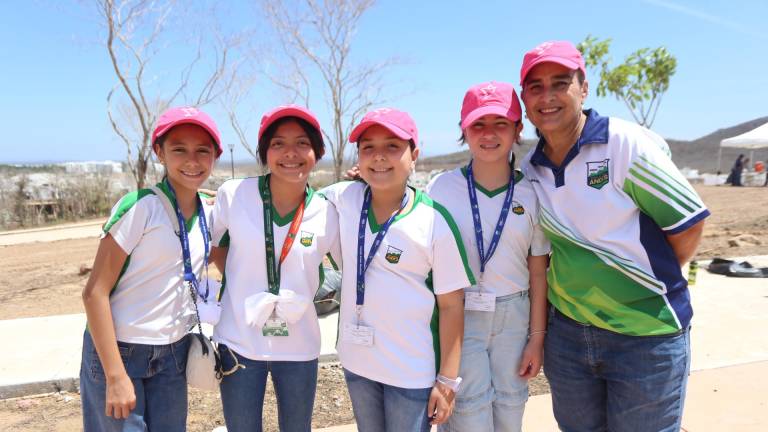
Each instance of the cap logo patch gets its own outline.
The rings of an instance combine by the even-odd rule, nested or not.
[[[487,86],[480,89],[481,94],[481,98],[482,100],[486,100],[494,96],[496,89],[496,87],[491,83],[490,82]]]
[[[199,110],[193,107],[185,107],[180,110],[183,111],[185,117],[193,117],[198,115],[199,111]]]
[[[392,109],[390,108],[380,108],[371,112],[371,116],[372,118],[376,118],[386,114],[392,111]]]
[[[551,42],[544,42],[536,47],[534,50],[538,55],[542,54],[550,48],[554,44]]]

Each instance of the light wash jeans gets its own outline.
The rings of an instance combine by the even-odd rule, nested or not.
[[[440,432],[520,432],[525,404],[528,398],[528,382],[518,376],[518,368],[527,340],[529,326],[530,304],[527,290],[522,292],[496,298],[495,312],[465,311],[464,335],[460,371],[463,380],[456,397],[456,406],[453,414],[445,424],[439,427]]]
[[[136,406],[126,419],[116,419],[105,415],[106,401],[106,381],[103,369],[90,334],[86,329],[84,336],[80,376],[80,387],[84,428],[84,432],[137,432],[142,431],[182,432],[186,430],[187,404],[186,364],[190,340],[188,335],[169,345],[149,345],[118,342],[119,351],[127,372],[133,384],[136,397]]]
[[[271,375],[277,401],[279,428],[281,432],[310,432],[312,415],[318,375],[318,360],[300,361],[268,361],[250,360],[232,351],[239,363],[246,367],[222,378],[220,386],[223,410],[226,425],[228,432],[262,432],[262,414],[268,373]],[[223,371],[231,370],[236,363],[225,343],[219,345]]]
[[[427,407],[432,387],[413,389],[396,387],[368,379],[344,369],[344,373],[348,388],[357,426],[358,432],[428,432],[431,428],[430,419],[427,415]]]
[[[574,321],[550,307],[548,331],[545,341],[544,368],[551,388],[554,414],[561,430],[567,432],[594,432],[607,431],[630,432],[676,432],[680,430],[687,380],[690,364],[690,328],[669,336],[627,336]]]

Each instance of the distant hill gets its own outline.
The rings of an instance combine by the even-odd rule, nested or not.
[[[717,171],[717,160],[720,143],[723,139],[735,136],[746,132],[768,122],[768,115],[730,127],[717,130],[700,138],[690,141],[667,139],[671,150],[674,162],[681,168],[686,167],[705,172],[713,173]],[[448,169],[468,162],[470,158],[468,149],[462,151],[419,159],[419,169]],[[749,150],[734,148],[723,148],[720,171],[727,172],[735,159],[740,153],[749,154]],[[514,149],[518,159],[525,155],[536,142],[535,140],[523,140],[522,144]],[[755,159],[768,159],[768,150],[757,150]]]
[[[745,133],[763,124],[768,123],[768,115],[730,127],[717,130],[707,135],[691,141],[668,140],[674,162],[680,167],[688,167],[697,169],[701,172],[716,172],[718,153],[720,146],[720,142],[724,139]],[[735,159],[741,153],[749,155],[749,150],[736,148],[723,148],[720,171],[728,172]],[[757,150],[755,159],[766,158],[767,150]]]

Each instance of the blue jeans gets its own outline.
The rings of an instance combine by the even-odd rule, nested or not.
[[[410,389],[397,387],[384,384],[368,379],[344,369],[345,376],[356,421],[359,432],[428,432],[431,428],[430,419],[427,415],[427,407],[432,388]]]
[[[235,365],[235,360],[246,367],[223,377],[220,386],[225,422],[228,432],[262,432],[262,413],[268,373],[271,374],[278,406],[278,418],[280,432],[311,432],[311,423],[318,373],[318,360],[302,361],[262,361],[248,359],[231,350],[224,344],[218,344],[223,371],[232,370]]]
[[[528,381],[518,376],[518,368],[527,340],[529,324],[530,304],[527,290],[522,292],[496,298],[495,312],[465,311],[464,318],[464,333],[460,372],[463,381],[456,396],[456,406],[453,414],[445,424],[439,427],[440,431],[504,432],[521,431],[523,414],[528,395]]]
[[[181,432],[186,431],[187,401],[186,365],[190,338],[186,336],[174,343],[166,345],[150,345],[127,343],[118,341],[118,348],[127,373],[133,383],[136,399],[136,406],[126,419],[116,419],[105,414],[106,406],[106,381],[104,371],[90,334],[86,329],[84,334],[80,377],[80,387],[84,428],[84,432],[135,431],[146,431]]]
[[[566,432],[631,431],[675,432],[680,430],[686,387],[690,364],[690,329],[666,336],[627,336],[579,323],[550,307],[548,332],[545,340],[544,369],[551,388],[554,414],[561,430]]]

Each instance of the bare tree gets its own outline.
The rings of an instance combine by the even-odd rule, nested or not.
[[[283,50],[280,54],[286,59],[276,72],[268,73],[269,78],[278,86],[288,91],[294,100],[310,107],[310,93],[315,77],[321,82],[332,123],[330,131],[323,131],[324,136],[331,149],[335,180],[340,179],[345,157],[346,144],[351,130],[361,117],[372,105],[384,102],[381,97],[383,71],[397,62],[392,57],[376,64],[354,65],[350,57],[353,38],[362,15],[373,6],[375,0],[263,0],[264,11],[277,35]]]
[[[157,78],[148,71],[164,44],[163,36],[167,33],[172,15],[181,13],[173,1],[141,0],[93,0],[96,4],[100,20],[106,29],[106,46],[118,83],[107,94],[107,112],[112,128],[126,146],[128,163],[138,188],[144,187],[152,155],[151,134],[159,113],[179,99],[189,106],[202,106],[218,98],[237,69],[231,67],[232,52],[239,43],[239,37],[224,38],[215,28],[191,36],[183,48],[195,47],[192,59],[181,68],[178,80],[167,93],[150,95]],[[200,76],[195,73],[204,49],[213,56],[213,68],[202,75],[202,84],[195,95],[190,95],[188,91],[193,77],[197,80]],[[214,34],[213,40],[208,40],[204,36]]]

